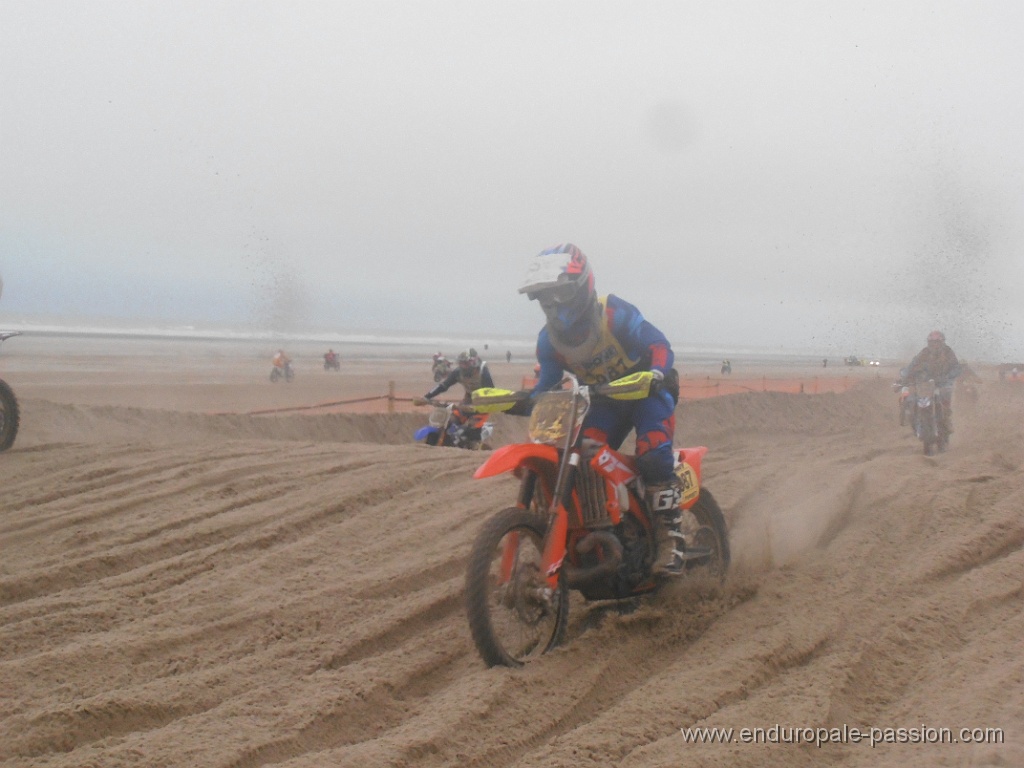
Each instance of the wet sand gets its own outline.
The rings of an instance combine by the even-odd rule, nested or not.
[[[845,393],[748,392],[680,403],[677,445],[708,445],[703,472],[730,525],[735,568],[723,590],[666,588],[625,617],[575,605],[565,645],[522,670],[485,669],[473,649],[462,607],[463,572],[471,541],[488,514],[513,502],[512,478],[471,479],[481,454],[415,445],[410,438],[426,414],[285,411],[259,416],[248,412],[385,394],[392,380],[398,396],[422,394],[431,385],[428,362],[358,363],[327,374],[312,355],[298,359],[295,383],[270,384],[263,358],[210,361],[62,356],[59,360],[5,355],[0,370],[22,404],[22,427],[13,449],[0,455],[0,766],[570,766],[987,766],[1024,764],[1024,666],[1019,653],[1024,632],[1024,389],[985,371],[977,404],[959,400],[951,451],[926,458],[909,430],[898,427],[891,369],[833,370],[860,379]],[[1001,728],[1002,744],[739,744],[739,728],[918,728]],[[689,743],[680,728],[735,728],[734,744]],[[516,387],[530,366],[492,362],[498,385]],[[523,420],[498,416],[496,443],[522,438]],[[685,371],[696,379],[718,375],[709,369]]]

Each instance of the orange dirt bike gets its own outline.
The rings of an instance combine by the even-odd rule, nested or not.
[[[515,505],[497,512],[485,524],[473,544],[466,574],[466,607],[473,640],[486,665],[517,666],[556,647],[565,635],[569,609],[569,590],[578,590],[586,600],[627,600],[653,591],[663,578],[655,573],[660,539],[667,539],[661,524],[647,506],[635,458],[602,445],[593,456],[586,456],[580,441],[581,428],[593,396],[627,401],[649,396],[652,379],[650,372],[641,372],[604,385],[584,386],[568,379],[569,387],[536,395],[528,428],[530,442],[499,447],[475,473],[477,479],[512,472],[520,481]],[[701,485],[701,462],[708,449],[703,446],[676,450],[676,471],[684,490],[680,505],[685,541],[685,578],[702,572],[722,581],[731,559],[724,515],[709,491]],[[507,411],[530,394],[483,388],[473,394],[473,406],[480,411]]]

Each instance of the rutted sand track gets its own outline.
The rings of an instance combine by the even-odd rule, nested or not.
[[[472,481],[479,454],[407,444],[418,416],[248,418],[24,401],[24,430],[14,450],[0,457],[4,481],[0,510],[0,766],[507,766],[1024,765],[1024,664],[1019,658],[1024,574],[1024,399],[993,384],[976,410],[961,406],[952,451],[931,459],[896,421],[894,396],[878,382],[844,395],[749,394],[687,404],[680,412],[680,443],[709,445],[705,476],[731,523],[736,569],[724,591],[694,585],[665,590],[628,616],[575,610],[566,646],[520,671],[484,669],[471,646],[460,600],[466,553],[484,515],[513,499],[514,480]],[[686,744],[678,730],[685,727],[838,726],[865,727],[999,727],[1006,733],[1004,745],[827,746]],[[514,419],[500,426],[507,439],[522,428]]]

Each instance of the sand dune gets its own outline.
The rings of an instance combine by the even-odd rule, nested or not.
[[[521,670],[485,669],[472,647],[461,603],[463,571],[470,543],[486,516],[513,500],[513,479],[472,480],[480,454],[410,444],[422,414],[227,415],[74,398],[70,384],[41,398],[21,387],[23,429],[13,450],[1,455],[0,542],[0,766],[487,766],[861,766],[1024,765],[1024,663],[1020,659],[1024,573],[1024,389],[989,381],[976,408],[961,404],[951,452],[931,459],[896,421],[896,400],[883,379],[869,379],[853,392],[812,396],[755,392],[683,404],[677,443],[709,445],[704,474],[730,522],[735,570],[722,591],[676,584],[626,616],[575,605],[565,646]],[[1002,744],[688,744],[680,728],[842,728],[1001,728]],[[499,443],[522,436],[521,420],[500,417]]]

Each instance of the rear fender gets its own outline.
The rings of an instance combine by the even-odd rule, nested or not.
[[[675,471],[682,484],[682,498],[680,506],[684,509],[690,508],[698,500],[701,481],[701,468],[702,460],[709,449],[705,445],[677,450],[678,464]]]
[[[558,451],[552,446],[530,443],[528,444],[512,444],[496,449],[472,476],[476,479],[480,479],[494,476],[507,472],[513,471],[527,463],[546,462],[557,466],[558,458]]]
[[[709,450],[706,446],[695,446],[697,447],[683,448],[677,451],[680,463],[685,462],[692,467],[696,475],[698,482],[701,477],[701,466],[703,458]]]

